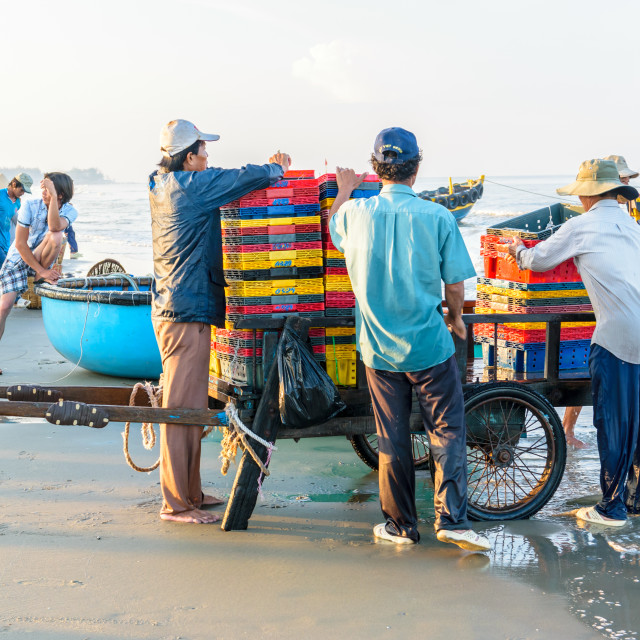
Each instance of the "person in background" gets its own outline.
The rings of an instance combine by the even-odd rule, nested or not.
[[[19,294],[27,289],[29,276],[35,277],[37,281],[55,284],[60,277],[60,273],[55,264],[62,245],[64,231],[77,217],[78,213],[70,203],[73,196],[73,181],[67,174],[56,172],[46,173],[41,183],[42,199],[28,200],[19,211],[16,237],[0,270],[0,340],[3,334],[7,318]]]
[[[69,225],[65,232],[69,246],[70,252],[70,259],[78,259],[81,255],[79,252],[74,229],[73,229],[72,225]]]
[[[619,172],[621,182],[625,185],[629,185],[630,179],[634,179],[638,177],[640,173],[630,169],[624,157],[615,155],[610,155],[603,159],[615,162],[617,168]],[[637,200],[627,200],[621,196],[617,199],[620,203],[625,205],[630,215],[638,222],[640,222],[640,211],[637,205]]]
[[[467,518],[467,461],[464,404],[460,376],[454,355],[455,349],[450,329],[463,339],[467,331],[461,316],[464,298],[464,280],[476,274],[454,217],[444,206],[420,199],[412,189],[423,157],[413,133],[396,127],[383,130],[376,138],[371,164],[384,185],[378,197],[348,200],[367,174],[357,176],[353,170],[337,168],[338,194],[331,208],[329,227],[334,246],[343,253],[357,302],[356,313],[357,344],[366,370],[378,435],[380,503],[386,522],[374,526],[374,536],[397,544],[415,544],[420,539],[415,498],[415,472],[412,454],[410,419],[413,392],[417,394],[435,468],[434,491],[436,539],[470,550],[489,551],[490,541],[473,531]],[[441,288],[443,280],[448,313],[443,317]]]
[[[577,420],[583,407],[575,406],[577,407],[566,407],[563,419],[563,427],[568,445],[577,449],[586,448],[588,445],[576,438],[574,433]],[[618,171],[620,180],[623,185],[629,185],[630,180],[638,177],[640,173],[630,169],[624,157],[616,155],[610,155],[603,159],[615,162]],[[618,196],[618,202],[625,205],[629,213],[635,220],[640,222],[640,214],[638,209],[636,200],[628,200],[621,196]]]
[[[0,266],[3,264],[9,250],[11,243],[11,231],[12,223],[15,224],[21,204],[20,198],[26,193],[31,194],[32,179],[27,173],[21,173],[12,179],[6,188],[0,190]]]
[[[225,281],[222,266],[222,245],[219,207],[258,189],[263,189],[280,180],[289,167],[291,160],[287,154],[276,153],[265,165],[248,165],[239,169],[208,168],[206,142],[219,140],[219,135],[201,133],[190,121],[174,119],[161,129],[160,144],[162,155],[158,170],[149,176],[149,184],[155,280],[152,290],[152,320],[163,363],[163,407],[207,409],[208,405],[208,370],[210,354],[211,325],[223,328],[225,320]],[[160,482],[163,501],[160,515],[161,519],[186,523],[207,524],[219,520],[219,516],[204,511],[202,507],[220,504],[222,500],[202,493],[200,468],[202,425],[161,424]]]
[[[528,250],[518,237],[503,247],[523,270],[547,271],[572,257],[582,277],[596,316],[596,326],[592,339],[589,360],[594,419],[601,467],[600,480],[603,497],[595,506],[578,509],[575,515],[578,519],[607,526],[619,527],[626,523],[628,512],[640,513],[640,496],[636,490],[640,471],[640,333],[638,326],[640,311],[640,228],[618,204],[617,198],[621,196],[627,200],[635,200],[639,195],[636,189],[621,182],[616,165],[613,161],[595,159],[582,162],[575,182],[556,191],[561,195],[578,195],[586,213],[568,219],[554,235]]]

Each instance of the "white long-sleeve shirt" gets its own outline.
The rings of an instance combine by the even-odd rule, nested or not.
[[[597,323],[592,339],[592,344],[597,344],[606,349],[623,361],[634,364],[640,364],[640,225],[612,199],[598,201],[588,212],[570,219],[550,238],[529,249],[518,247],[517,260],[519,268],[537,271],[547,271],[572,257],[581,275],[593,306]]]

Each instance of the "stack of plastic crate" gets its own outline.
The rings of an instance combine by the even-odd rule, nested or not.
[[[475,341],[483,343],[484,364],[523,373],[538,373],[544,371],[546,324],[526,322],[526,314],[540,313],[588,312],[593,309],[573,260],[569,260],[546,272],[521,271],[496,245],[506,242],[508,237],[520,237],[527,247],[534,246],[551,235],[567,219],[576,214],[560,205],[555,205],[511,220],[503,227],[487,229],[487,234],[481,237],[481,254],[484,258],[485,277],[477,280],[476,313],[522,313],[524,322],[497,325],[497,359],[494,350],[494,324],[476,324],[474,328]],[[562,370],[587,368],[590,342],[596,323],[563,322],[561,326],[560,366]]]
[[[325,290],[325,317],[353,317],[355,313],[355,297],[347,271],[344,255],[337,250],[331,239],[328,226],[330,210],[338,191],[338,187],[335,174],[325,174],[318,179],[322,227],[323,253],[325,272],[324,278]],[[327,372],[338,386],[356,386],[356,349],[354,328],[327,328],[326,335]],[[382,185],[376,175],[369,175],[359,187],[351,193],[351,198],[368,198],[378,194]]]
[[[269,188],[253,192],[221,208],[221,218],[224,274],[228,285],[226,292],[226,327],[215,332],[214,352],[220,363],[218,377],[227,382],[261,388],[263,381],[262,359],[263,334],[259,331],[237,329],[235,325],[242,318],[273,318],[297,315],[308,317],[324,317],[324,295],[321,224],[320,220],[317,181],[311,171],[288,171],[283,179]],[[324,362],[324,329],[311,329],[310,337],[315,357]]]

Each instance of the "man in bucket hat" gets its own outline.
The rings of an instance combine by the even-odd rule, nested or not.
[[[639,428],[640,424],[640,272],[640,228],[617,203],[618,196],[634,201],[639,195],[636,189],[621,182],[615,161],[595,159],[582,162],[575,182],[557,190],[559,195],[577,195],[585,210],[584,214],[571,218],[550,238],[527,250],[518,237],[505,250],[516,260],[520,269],[547,271],[572,257],[582,277],[593,306],[597,322],[592,340],[589,361],[592,383],[593,413],[601,465],[600,482],[604,498],[594,506],[579,509],[575,515],[581,520],[607,526],[623,526],[627,519],[627,512],[640,513],[640,502],[637,487],[640,464]]]
[[[441,205],[420,199],[413,190],[422,156],[414,134],[398,127],[383,130],[376,138],[371,164],[384,185],[378,196],[348,201],[351,193],[367,175],[357,176],[353,170],[337,168],[338,193],[330,212],[330,233],[335,247],[343,252],[357,301],[356,314],[357,343],[366,371],[378,435],[380,502],[386,521],[373,527],[374,537],[398,544],[414,544],[420,539],[415,501],[415,474],[412,455],[410,420],[413,392],[417,395],[435,466],[434,494],[436,539],[470,550],[489,551],[489,540],[473,531],[467,518],[467,460],[463,394],[449,326],[460,338],[467,335],[461,315],[464,298],[464,280],[476,274],[453,215]],[[441,287],[444,280],[448,315],[443,317]]]
[[[15,176],[7,186],[6,188],[0,189],[0,267],[5,259],[12,241],[11,234],[12,225],[15,226],[18,214],[21,204],[21,197],[26,193],[31,194],[31,188],[33,181],[29,175],[23,172]]]

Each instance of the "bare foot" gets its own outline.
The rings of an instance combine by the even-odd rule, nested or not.
[[[576,449],[581,449],[590,447],[589,445],[579,440],[573,435],[567,434],[566,439],[567,445]]]
[[[224,500],[211,495],[203,494],[203,500],[202,498],[201,508],[208,506],[215,506],[220,505],[225,503]]]
[[[220,520],[220,516],[215,514],[208,513],[199,509],[195,509],[173,514],[160,513],[160,518],[167,521],[187,523],[204,524],[210,524]]]

